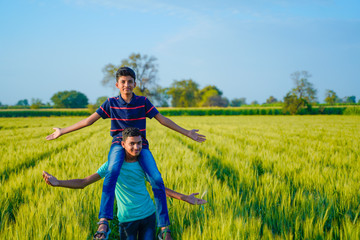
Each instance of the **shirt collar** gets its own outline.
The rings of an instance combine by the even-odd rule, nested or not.
[[[119,100],[120,104],[125,105],[129,105],[133,104],[137,96],[136,96],[134,92],[131,100],[130,103],[128,103],[121,97],[121,93],[119,96]]]

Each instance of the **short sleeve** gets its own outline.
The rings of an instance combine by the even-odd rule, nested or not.
[[[157,115],[159,112],[147,98],[145,98],[145,105],[146,117],[150,118],[150,119]]]
[[[108,162],[104,163],[97,171],[97,173],[101,176],[99,177],[104,178],[106,175],[108,167]]]
[[[110,118],[110,101],[108,98],[96,111],[103,119]]]

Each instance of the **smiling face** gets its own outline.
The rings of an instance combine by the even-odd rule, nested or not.
[[[130,137],[130,136],[125,139],[126,140],[121,142],[122,145],[125,150],[126,154],[126,158],[127,160],[131,160],[136,159],[139,155],[142,149],[142,140],[141,136]]]
[[[117,81],[115,85],[119,89],[122,96],[131,95],[132,95],[133,91],[133,90],[136,86],[136,83],[132,76],[120,76]]]

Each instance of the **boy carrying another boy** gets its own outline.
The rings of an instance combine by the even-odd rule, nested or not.
[[[138,162],[138,157],[142,149],[142,143],[141,132],[136,128],[126,128],[123,132],[122,145],[125,151],[125,159],[116,184],[115,192],[118,209],[117,213],[119,222],[119,231],[121,240],[151,240],[155,238],[156,227],[155,226],[155,208],[145,185],[145,174]],[[81,189],[91,184],[96,182],[105,176],[108,168],[106,161],[99,169],[96,173],[81,179],[59,180],[47,172],[43,171],[43,177],[47,184],[56,187],[62,187],[76,189]],[[165,188],[167,196],[173,198],[187,202],[194,205],[206,204],[206,200],[196,198],[197,193],[186,195],[177,192],[167,188]],[[164,234],[159,233],[158,238],[172,237],[170,233]],[[106,220],[103,224],[109,224]],[[108,237],[110,230],[106,233]]]
[[[122,131],[128,127],[134,127],[139,128],[142,134],[142,150],[139,157],[139,163],[148,178],[153,190],[156,206],[156,216],[158,225],[163,231],[167,231],[170,224],[167,206],[165,188],[161,175],[157,168],[155,161],[149,149],[149,145],[146,136],[146,117],[151,119],[153,117],[163,125],[192,139],[198,142],[205,142],[205,136],[197,133],[198,130],[187,130],[179,126],[171,120],[161,115],[146,97],[141,96],[137,96],[132,92],[136,86],[136,78],[135,73],[131,68],[125,67],[120,67],[116,74],[116,81],[115,85],[120,91],[120,96],[107,99],[100,107],[97,111],[87,118],[71,126],[64,128],[54,128],[55,132],[45,138],[48,140],[53,140],[65,134],[91,125],[102,117],[103,119],[110,118],[111,122],[110,134],[113,138],[108,157],[108,167],[103,186],[99,217],[101,222],[113,219],[113,210],[116,182],[125,157],[125,153],[121,144],[122,138]],[[98,234],[94,234],[96,239],[104,239],[109,229],[107,224],[100,224],[98,230]]]

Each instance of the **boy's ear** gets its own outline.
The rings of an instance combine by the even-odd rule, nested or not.
[[[121,144],[124,149],[125,147],[125,142],[123,141],[121,141]]]

